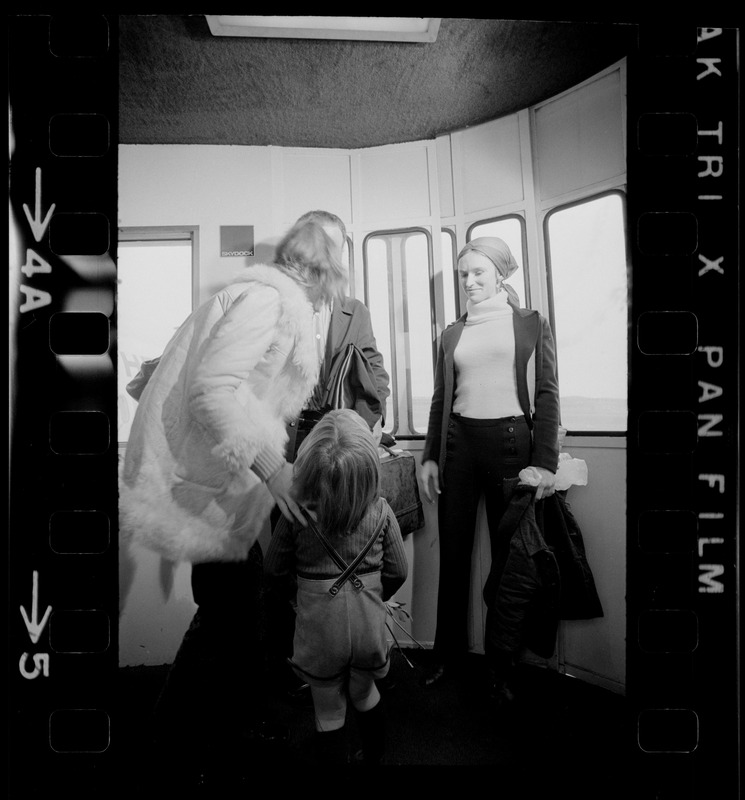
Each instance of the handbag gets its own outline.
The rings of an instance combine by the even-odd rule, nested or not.
[[[355,410],[372,427],[382,414],[381,404],[377,391],[374,373],[368,360],[359,348],[353,343],[349,343],[346,349],[338,353],[331,366],[325,392],[322,401],[322,407],[328,410],[347,408]]]
[[[332,375],[329,381],[327,404],[332,410],[354,407],[354,393],[351,384],[350,373],[355,355],[356,345],[350,344],[344,352],[336,370],[332,367]]]
[[[145,388],[151,377],[161,360],[161,356],[152,359],[143,361],[137,374],[125,387],[128,394],[138,402]]]
[[[384,447],[385,452],[380,459],[380,493],[388,502],[395,515],[403,537],[424,527],[425,522],[423,507],[421,502],[416,472],[416,460],[411,453],[400,451],[396,452]]]
[[[372,427],[381,415],[382,411],[372,368],[362,351],[353,343],[349,343],[346,349],[339,353],[331,366],[327,388],[324,398],[324,406],[331,410],[351,407]],[[380,493],[388,502],[394,512],[403,537],[424,527],[424,514],[418,487],[415,458],[409,453],[392,451],[389,447],[381,446],[383,450],[380,461]]]

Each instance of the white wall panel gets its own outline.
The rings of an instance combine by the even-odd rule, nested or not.
[[[119,146],[119,227],[197,225],[200,233],[200,303],[228,282],[236,271],[249,263],[246,257],[221,257],[219,237],[221,225],[254,225],[256,260],[266,260],[272,257],[277,235],[272,214],[273,202],[270,149],[256,147],[197,146],[193,145],[155,146]]]
[[[481,210],[523,201],[524,195],[518,115],[516,114],[465,130],[456,135],[460,145],[460,175],[462,186],[463,213],[468,214]]]
[[[120,550],[120,588],[122,609],[119,620],[119,666],[158,665],[171,663],[197,607],[192,598],[190,578],[192,569],[187,563],[173,564],[150,551],[135,545],[130,551]],[[123,569],[128,560],[136,568],[129,570]]]
[[[436,138],[436,154],[437,158],[440,213],[443,218],[452,217],[455,213],[455,207],[453,177],[453,170],[450,135]]]
[[[616,440],[616,446],[587,437],[567,437],[564,450],[576,458],[585,460],[588,468],[588,485],[569,488],[567,501],[581,529],[587,557],[604,611],[603,618],[562,622],[563,656],[566,672],[599,684],[614,691],[622,692],[625,686],[626,598],[626,452],[624,440]]]
[[[395,219],[403,227],[409,220],[427,217],[431,214],[428,147],[421,145],[413,146],[402,145],[359,151],[361,209],[360,218],[368,228],[374,226],[377,221]]]
[[[624,173],[625,165],[622,100],[620,72],[615,70],[598,80],[538,107],[535,112],[535,152],[539,195],[542,201],[602,182]]]
[[[317,209],[327,210],[339,216],[348,224],[352,222],[352,210],[350,164],[350,155],[346,153],[334,153],[328,154],[316,151],[298,152],[292,151],[284,156],[282,181],[283,191],[283,214],[288,226],[304,213],[310,210]]]

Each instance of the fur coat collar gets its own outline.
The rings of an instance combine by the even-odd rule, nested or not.
[[[120,481],[120,528],[123,540],[148,547],[172,561],[243,560],[267,522],[274,500],[252,467],[258,453],[273,453],[274,460],[282,460],[287,439],[286,423],[299,413],[317,382],[319,363],[312,323],[313,311],[302,287],[288,275],[271,265],[257,265],[246,268],[235,282],[224,288],[192,313],[169,342],[140,399],[127,446]]]

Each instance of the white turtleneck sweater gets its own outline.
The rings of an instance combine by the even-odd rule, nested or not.
[[[454,359],[456,376],[453,412],[469,418],[490,419],[524,414],[517,396],[515,365],[515,345],[512,308],[507,302],[507,294],[503,291],[477,304],[467,301],[467,318],[459,341],[454,352]]]

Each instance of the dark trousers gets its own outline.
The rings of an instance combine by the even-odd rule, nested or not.
[[[168,746],[199,750],[204,747],[219,747],[222,739],[229,741],[264,717],[266,710],[264,700],[265,661],[263,643],[263,604],[262,600],[263,554],[260,545],[255,543],[245,561],[193,564],[191,579],[193,596],[198,608],[181,643],[156,706],[155,738]]]
[[[502,484],[505,478],[515,477],[530,463],[531,443],[530,431],[524,416],[495,419],[471,419],[452,414],[449,422],[446,445],[446,458],[438,510],[440,557],[437,620],[434,654],[438,662],[451,663],[468,652],[468,608],[471,591],[471,563],[479,499],[484,496],[492,553],[496,553],[499,545],[495,538],[498,524],[506,506]]]

